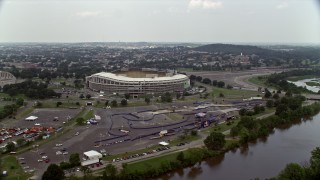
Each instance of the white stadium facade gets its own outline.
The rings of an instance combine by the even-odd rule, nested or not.
[[[115,93],[124,94],[126,93],[139,95],[140,94],[152,94],[168,92],[182,92],[186,88],[190,87],[190,81],[187,75],[179,74],[174,71],[161,71],[145,68],[140,69],[124,69],[110,73],[111,72],[102,72],[91,75],[86,77],[86,87],[94,91],[102,91],[108,93]]]
[[[10,73],[9,72],[1,71],[0,72],[0,87],[2,87],[9,84],[15,84],[16,82],[16,77]]]

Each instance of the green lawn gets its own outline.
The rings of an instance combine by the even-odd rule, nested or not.
[[[86,120],[87,120],[94,117],[94,111],[93,110],[89,110],[85,112],[82,117]]]
[[[166,155],[160,156],[137,162],[129,163],[128,166],[129,171],[134,172],[137,170],[138,171],[140,171],[147,168],[148,166],[150,167],[159,168],[161,167],[161,163],[167,161],[172,161],[176,160],[176,158],[179,152],[175,152]]]
[[[262,87],[266,87],[267,86],[266,83],[266,76],[254,76],[250,78],[247,80],[251,83],[258,85]]]
[[[9,155],[10,156],[6,156],[2,158],[1,159],[1,163],[2,171],[7,171],[8,175],[9,176],[5,177],[1,178],[4,180],[18,180],[16,179],[24,180],[29,179],[27,178],[31,177],[31,174],[28,174],[24,172],[18,161],[15,156]]]
[[[142,153],[149,151],[154,150],[162,146],[158,145],[154,145],[149,147],[137,150],[131,151],[126,153],[122,153],[109,156],[104,157],[103,159],[106,160],[112,161],[114,159],[132,155]],[[170,146],[174,146],[182,142],[189,142],[197,140],[201,138],[200,136],[192,136],[188,135],[183,139],[181,138],[177,138],[169,142],[170,144]]]
[[[316,82],[307,82],[305,83],[309,86],[320,86],[320,83]]]
[[[287,80],[292,81],[297,81],[306,79],[319,78],[318,76],[310,75],[306,75],[302,76],[298,76],[288,77]]]
[[[210,92],[214,94],[214,97],[219,97],[220,93],[222,93],[225,97],[225,99],[231,98],[229,99],[238,98],[245,98],[254,97],[262,94],[258,93],[260,92],[254,91],[245,90],[231,89],[221,88],[212,86],[212,88],[211,88],[213,92]]]
[[[204,129],[202,132],[206,133],[210,134],[208,133],[215,132],[221,132],[221,133],[228,130],[237,125],[240,120],[240,118],[236,118],[238,119],[233,120],[233,123],[229,125],[227,123],[223,123],[216,126],[212,124],[209,128]]]

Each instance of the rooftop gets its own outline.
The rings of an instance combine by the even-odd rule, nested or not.
[[[91,76],[95,76],[106,77],[112,79],[123,81],[129,81],[140,82],[157,81],[163,81],[174,80],[178,80],[184,78],[188,77],[187,76],[182,74],[178,74],[171,76],[160,77],[142,78],[137,78],[127,77],[122,75],[118,75],[113,73],[105,72],[101,72],[99,73],[94,74]]]

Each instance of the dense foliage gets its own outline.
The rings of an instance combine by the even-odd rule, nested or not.
[[[31,98],[38,99],[42,99],[56,97],[60,97],[61,95],[60,93],[56,93],[56,92],[50,89],[48,89],[47,84],[31,81],[26,81],[24,82],[23,82],[15,84],[5,85],[3,88],[3,92],[8,94],[11,96],[13,96],[19,94],[23,94],[28,97]]]
[[[297,94],[301,93],[302,92],[310,92],[312,91],[308,91],[306,88],[300,87],[298,87],[291,83],[287,82],[287,80],[286,80],[288,77],[299,76],[311,75],[316,76],[320,76],[320,69],[314,69],[308,70],[304,69],[300,69],[298,70],[294,70],[280,73],[274,74],[271,75],[267,77],[267,83],[273,85],[277,87],[281,90],[283,90],[287,92],[291,92]]]
[[[277,177],[271,179],[276,180],[302,180],[316,180],[320,179],[320,148],[318,147],[311,152],[311,157],[309,161],[309,162],[302,166],[298,164],[294,163],[291,163],[286,166],[285,169],[282,170]]]

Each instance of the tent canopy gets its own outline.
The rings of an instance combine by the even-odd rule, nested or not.
[[[39,118],[35,116],[30,116],[25,119],[25,120],[29,121],[33,121]]]

